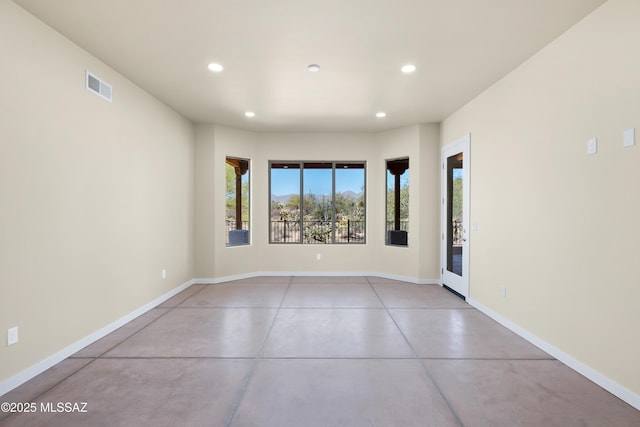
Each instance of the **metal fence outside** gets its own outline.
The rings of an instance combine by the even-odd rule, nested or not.
[[[409,221],[408,219],[406,220],[401,220],[400,223],[400,230],[408,232],[409,230]],[[386,231],[393,230],[394,230],[394,221],[392,220],[390,221],[386,221]]]
[[[272,220],[270,242],[273,243],[295,243],[316,244],[347,243],[365,243],[365,236],[366,232],[365,221],[344,220],[339,222],[317,220],[303,221]]]

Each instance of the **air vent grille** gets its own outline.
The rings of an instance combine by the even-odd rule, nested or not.
[[[88,80],[88,87],[98,93],[100,92],[100,81],[92,75],[88,74],[87,76]]]
[[[105,99],[110,102],[112,102],[112,86],[102,80],[94,75],[87,71],[86,72],[86,88],[90,91]]]

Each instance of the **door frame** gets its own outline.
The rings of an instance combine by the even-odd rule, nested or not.
[[[449,288],[466,299],[469,297],[469,254],[470,241],[469,237],[470,221],[470,151],[471,133],[467,134],[453,141],[442,147],[441,154],[441,246],[441,271],[440,284]],[[447,243],[446,239],[448,223],[447,225],[447,159],[458,153],[463,153],[463,223],[462,276],[459,276],[447,270]]]

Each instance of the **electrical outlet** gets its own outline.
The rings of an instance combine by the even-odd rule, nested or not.
[[[505,298],[507,294],[506,287],[501,287],[500,289],[500,293],[501,297]]]
[[[317,253],[316,256],[316,258],[319,262],[321,259],[321,253]]]
[[[164,268],[162,271],[162,279],[166,279],[166,271]]]
[[[9,346],[18,343],[19,338],[18,331],[18,326],[8,329],[7,334],[7,346]]]

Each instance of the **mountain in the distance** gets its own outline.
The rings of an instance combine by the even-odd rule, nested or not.
[[[354,191],[348,190],[341,193],[340,194],[345,197],[352,200],[355,200],[362,196],[362,192],[355,193]]]
[[[285,203],[295,194],[288,194],[286,195],[272,195],[271,197],[272,201],[281,202]]]

